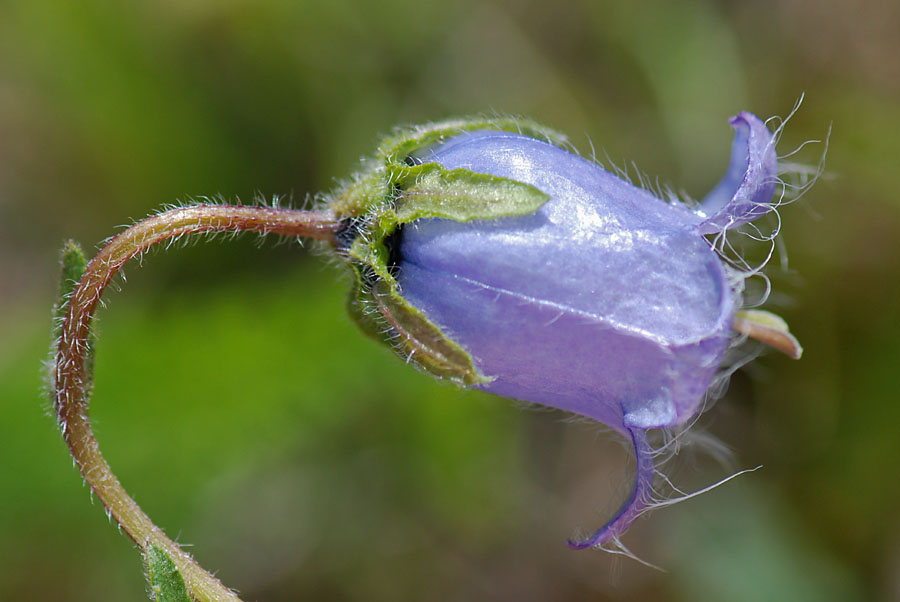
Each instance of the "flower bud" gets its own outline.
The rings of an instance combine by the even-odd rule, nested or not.
[[[616,539],[649,503],[654,470],[645,430],[682,425],[699,412],[732,337],[732,324],[741,300],[735,277],[704,236],[752,221],[770,210],[777,170],[773,138],[759,118],[744,112],[730,120],[736,132],[730,165],[724,178],[696,208],[663,200],[565,149],[565,139],[533,124],[469,121],[409,130],[386,142],[369,170],[338,193],[332,206],[348,217],[342,250],[355,270],[357,287],[350,308],[363,327],[432,374],[499,395],[555,407],[597,420],[633,440],[638,461],[637,483],[631,498],[613,520],[585,543],[592,546]]]

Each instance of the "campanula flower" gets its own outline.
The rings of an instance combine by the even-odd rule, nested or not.
[[[740,280],[707,239],[767,214],[776,187],[777,163],[773,138],[761,119],[743,112],[730,120],[736,133],[729,167],[722,181],[697,205],[666,201],[569,151],[563,137],[527,122],[460,122],[404,131],[383,145],[377,161],[336,195],[332,205],[348,218],[341,245],[357,276],[350,309],[367,331],[392,345],[403,357],[434,375],[506,397],[559,408],[601,422],[631,440],[637,460],[636,483],[629,499],[609,523],[576,548],[614,542],[649,504],[655,469],[646,430],[682,426],[699,413],[733,336],[734,318],[741,305]]]
[[[58,345],[51,374],[54,408],[74,461],[111,516],[144,552],[151,589],[179,599],[239,600],[153,524],[123,488],[100,452],[88,418],[94,347],[92,320],[105,288],[126,263],[153,246],[194,234],[254,232],[320,240],[347,262],[355,279],[348,309],[363,329],[414,365],[438,378],[500,395],[563,409],[607,425],[631,441],[636,459],[635,483],[626,502],[604,526],[585,540],[569,543],[578,548],[611,544],[630,555],[618,538],[639,515],[653,506],[656,452],[648,442],[648,430],[681,428],[700,412],[735,332],[758,339],[799,357],[800,349],[783,320],[760,309],[742,309],[742,281],[757,271],[731,268],[721,255],[727,232],[773,211],[772,197],[779,182],[773,136],[757,117],[743,112],[730,121],[736,132],[729,169],[716,187],[699,203],[667,202],[569,151],[565,137],[530,121],[507,119],[465,119],[398,130],[381,144],[375,157],[314,210],[208,204],[172,208],[134,224],[110,240],[89,263],[75,242],[65,246],[59,305]]]

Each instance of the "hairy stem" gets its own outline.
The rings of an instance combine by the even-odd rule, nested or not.
[[[124,532],[145,552],[154,544],[167,552],[183,576],[190,596],[196,601],[239,601],[238,597],[199,565],[158,527],[150,519],[127,493],[102,455],[88,419],[89,384],[91,376],[87,366],[90,344],[91,323],[102,294],[113,277],[128,261],[156,244],[192,234],[245,231],[329,240],[333,242],[340,223],[331,213],[262,207],[199,205],[170,210],[137,223],[112,239],[88,264],[80,281],[69,298],[61,327],[54,373],[54,402],[60,427],[74,459],[85,480]]]

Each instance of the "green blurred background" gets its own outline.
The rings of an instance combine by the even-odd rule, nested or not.
[[[900,208],[896,183],[900,153],[900,9],[896,3],[855,1],[713,2],[478,1],[444,2],[265,0],[7,1],[0,6],[0,600],[144,600],[139,556],[91,498],[72,466],[41,391],[57,276],[57,249],[71,236],[92,250],[99,241],[168,202],[204,194],[249,200],[256,194],[292,194],[295,203],[345,177],[392,125],[485,111],[526,114],[568,133],[583,152],[596,148],[701,197],[726,166],[731,135],[725,119],[740,110],[785,116],[803,91],[807,99],[784,133],[780,153],[833,130],[824,177],[805,199],[783,210],[787,267],[778,256],[770,269],[775,288],[770,307],[785,316],[807,349],[802,362],[769,353],[733,377],[731,388],[699,425],[733,450],[730,467],[688,448],[670,467],[679,485],[695,490],[744,467],[766,466],[700,498],[655,513],[635,527],[624,540],[637,554],[669,570],[664,573],[600,553],[570,551],[563,542],[578,527],[598,526],[626,493],[629,456],[613,437],[566,416],[436,384],[359,334],[344,314],[345,281],[303,249],[245,238],[150,254],[101,313],[93,415],[102,447],[126,486],[153,518],[247,600],[663,600],[900,600],[900,407],[897,380],[900,375]],[[815,164],[823,148],[812,144],[795,159]]]

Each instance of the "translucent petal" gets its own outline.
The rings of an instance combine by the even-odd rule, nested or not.
[[[707,218],[698,226],[702,233],[709,234],[732,228],[758,218],[773,209],[771,202],[777,182],[777,157],[774,146],[774,139],[764,123],[757,116],[743,112],[729,120],[735,132],[730,162],[726,174],[713,190],[702,201],[700,207],[701,214]]]
[[[420,220],[404,227],[400,243],[398,280],[403,296],[473,355],[482,373],[496,378],[482,388],[497,394],[552,406],[589,416],[625,433],[628,429],[670,426],[686,421],[698,410],[727,344],[733,310],[732,298],[721,262],[696,229],[696,216],[662,201],[563,149],[526,137],[507,133],[481,132],[459,136],[424,158],[451,167],[515,179],[533,185],[552,197],[535,215],[467,223],[444,220]]]

